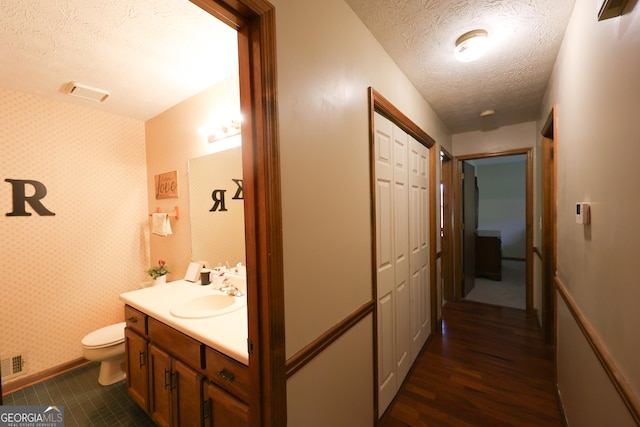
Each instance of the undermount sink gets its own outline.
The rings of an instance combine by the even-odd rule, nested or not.
[[[234,311],[245,305],[245,299],[232,296],[225,294],[214,294],[195,298],[174,307],[170,311],[171,315],[181,318],[192,319],[199,319],[217,316]]]

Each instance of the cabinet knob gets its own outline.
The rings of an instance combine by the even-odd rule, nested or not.
[[[235,380],[235,375],[231,372],[225,369],[221,370],[223,371],[218,372],[218,375],[228,382],[234,382]]]
[[[131,323],[135,323],[133,324],[137,323],[137,318],[133,317],[129,317],[127,320]]]

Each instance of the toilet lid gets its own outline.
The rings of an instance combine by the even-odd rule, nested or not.
[[[126,325],[126,321],[121,323],[115,324],[104,327],[88,334],[82,339],[82,345],[86,347],[102,347],[119,343],[124,341],[124,329]]]

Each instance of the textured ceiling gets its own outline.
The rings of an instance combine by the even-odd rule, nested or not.
[[[142,120],[148,119],[219,81],[237,72],[237,35],[235,31],[186,0],[113,0],[107,1],[41,0],[7,0],[0,3],[0,87],[93,107]],[[103,104],[74,98],[65,94],[66,85],[71,81],[107,90],[111,94]]]
[[[537,115],[575,0],[345,0],[351,7],[430,104],[452,133],[491,128],[537,119]],[[490,47],[487,53],[476,62],[462,63],[455,60],[453,53],[456,39],[464,33],[476,29],[485,29],[489,33]],[[480,119],[479,112],[493,108],[497,113],[492,117]]]
[[[235,32],[186,0],[119,0],[99,1],[49,0],[0,1],[0,87],[90,106],[142,120],[148,119],[237,71],[237,41]],[[535,119],[575,0],[346,0],[453,133],[496,127]],[[455,40],[466,31],[478,28],[487,29],[491,40],[490,50],[478,62],[458,63],[452,55]],[[103,105],[65,95],[66,85],[72,81],[104,89],[111,93]],[[496,109],[495,117],[480,119],[479,112],[486,109]]]

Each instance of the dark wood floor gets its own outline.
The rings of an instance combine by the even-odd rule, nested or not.
[[[399,392],[397,398],[385,415],[380,425],[385,427],[428,426],[442,427],[483,426],[539,426],[550,427],[563,425],[555,396],[553,353],[544,346],[535,317],[529,316],[522,310],[464,301],[460,303],[447,303],[443,309],[443,321],[425,351],[419,358],[415,368]]]

